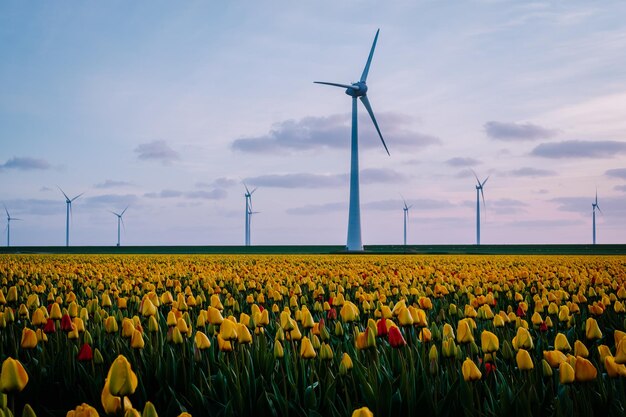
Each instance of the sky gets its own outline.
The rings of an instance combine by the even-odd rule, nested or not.
[[[11,245],[64,245],[66,203],[59,187],[70,197],[85,193],[72,204],[71,245],[115,245],[118,219],[109,211],[126,211],[121,245],[238,245],[244,243],[244,184],[258,188],[253,197],[252,243],[260,245],[346,244],[351,101],[340,89],[312,83],[318,81],[349,83],[359,80],[375,34],[380,33],[367,81],[369,98],[391,156],[386,153],[362,105],[358,103],[363,244],[397,244],[402,242],[404,198],[410,206],[409,244],[470,244],[476,241],[476,173],[485,183],[481,238],[485,244],[590,243],[592,238],[592,205],[597,189],[600,212],[597,217],[598,243],[626,243],[626,19],[625,1],[417,1],[213,2],[121,1],[70,3],[7,1],[0,2],[0,200],[18,221],[11,222]]]

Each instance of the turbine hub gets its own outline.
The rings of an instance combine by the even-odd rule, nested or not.
[[[350,88],[346,89],[345,93],[350,96],[353,97],[358,97],[365,96],[367,92],[368,88],[365,82],[361,81],[360,81],[356,83],[351,83],[354,88]]]

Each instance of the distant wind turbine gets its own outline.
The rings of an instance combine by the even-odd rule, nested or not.
[[[360,99],[370,116],[385,149],[389,155],[389,152],[382,135],[372,109],[368,98],[366,94],[368,90],[366,82],[370,66],[379,34],[379,30],[377,30],[366,64],[359,81],[351,84],[342,84],[336,83],[315,81],[315,83],[338,87],[346,89],[345,93],[352,97],[352,119],[351,142],[351,160],[350,183],[349,212],[347,242],[347,251],[362,251],[363,249],[361,234],[359,184],[358,139],[357,98]]]
[[[482,195],[483,204],[483,208],[485,208],[485,201],[483,189],[485,184],[489,178],[489,175],[485,180],[481,182],[475,172],[472,171],[477,181],[476,190],[477,195],[476,210],[476,244],[480,246],[480,198]]]
[[[404,228],[404,246],[408,245],[407,244],[407,226],[409,218],[409,209],[413,207],[413,205],[409,206],[407,206],[406,200],[403,199],[404,206],[403,208]]]
[[[595,246],[596,242],[596,208],[601,214],[602,212],[598,203],[597,188],[596,190],[595,201],[592,205],[592,215],[593,235],[593,243]]]
[[[80,197],[84,194],[84,192],[78,195],[71,199],[70,199],[64,191],[59,187],[58,187],[64,196],[66,200],[66,246],[69,246],[69,231],[71,208],[72,202],[79,198]]]
[[[7,247],[11,246],[10,245],[10,225],[11,221],[16,220],[22,220],[22,219],[11,217],[11,216],[6,206],[7,205],[4,206],[7,217],[7,228],[6,226],[7,234]]]
[[[122,218],[129,206],[127,206],[122,212],[118,214],[118,213],[111,211],[110,212],[116,216],[117,216],[117,247],[121,246],[120,245],[120,223],[124,224],[123,223],[123,218]]]
[[[251,219],[252,215],[258,213],[252,211],[252,202],[251,198],[253,193],[258,189],[254,188],[251,192],[244,182],[244,186],[246,191],[244,195],[245,197],[245,246],[251,246],[251,241],[250,237]]]

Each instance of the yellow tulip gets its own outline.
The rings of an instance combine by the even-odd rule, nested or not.
[[[458,322],[457,331],[457,343],[469,343],[474,342],[474,338],[470,324],[466,319],[463,319]]]
[[[134,330],[132,337],[131,336],[130,346],[135,349],[143,349],[145,345],[145,342],[143,338],[143,334],[142,332],[138,330]]]
[[[516,362],[519,370],[530,370],[534,369],[534,365],[531,357],[528,351],[524,349],[519,349],[516,355]]]
[[[89,405],[85,403],[84,403],[74,408],[76,409],[69,411],[66,417],[74,416],[72,417],[99,417],[99,415],[96,409]],[[74,414],[69,414],[72,413]]]
[[[577,356],[575,366],[575,380],[579,382],[585,382],[595,380],[597,376],[597,371],[593,364],[588,360],[580,356]]]
[[[223,352],[229,352],[233,350],[233,347],[230,341],[225,339],[218,333],[217,337],[219,350]]]
[[[562,352],[558,350],[555,350],[551,351],[544,351],[543,354],[545,360],[549,363],[551,367],[555,368],[559,367],[561,363],[562,363],[568,360],[567,359],[566,355]]]
[[[300,354],[301,357],[305,359],[310,359],[314,358],[318,355],[317,354],[314,349],[312,344],[308,337],[303,337],[301,341]]]
[[[404,307],[399,310],[398,315],[398,321],[401,326],[412,326],[413,324],[413,318],[411,315],[410,311],[405,307]]]
[[[499,341],[498,337],[494,333],[484,330],[481,334],[481,347],[484,353],[490,353],[495,352],[499,350]]]
[[[29,379],[28,375],[26,371],[19,360],[9,357],[3,362],[0,377],[0,391],[4,393],[10,393],[21,392],[27,384]]]
[[[346,353],[344,351],[340,364],[340,373],[344,374],[344,375],[350,370],[353,368],[353,363],[350,356]]]
[[[219,333],[224,340],[228,341],[232,341],[237,340],[238,336],[237,331],[237,324],[230,320],[224,320],[220,326],[220,330]]]
[[[279,359],[284,357],[284,350],[282,344],[279,342],[281,341],[276,340],[274,346],[274,358]]]
[[[586,320],[585,327],[585,334],[587,339],[590,340],[594,340],[601,339],[602,337],[602,333],[595,319],[590,317]]]
[[[248,344],[252,343],[252,337],[248,327],[241,323],[237,323],[237,340],[239,344]]]
[[[111,365],[107,377],[109,381],[109,388],[111,395],[121,397],[133,394],[138,384],[137,376],[131,368],[132,367],[124,355],[118,355]]]
[[[342,321],[346,323],[356,321],[359,316],[359,311],[357,306],[351,302],[346,301],[342,307],[340,311],[340,315],[342,319]]]
[[[471,359],[467,358],[462,365],[462,374],[465,381],[472,381],[481,380],[482,374],[476,365]]]
[[[574,346],[574,355],[576,356],[580,356],[584,358],[586,358],[589,356],[589,352],[587,348],[580,340],[576,340]]]
[[[626,364],[626,337],[623,337],[616,346],[615,362],[619,364]]]
[[[572,350],[571,346],[568,341],[566,336],[562,333],[558,333],[555,338],[554,344],[555,348],[556,349],[562,352],[568,352]]]
[[[104,325],[106,333],[116,333],[118,330],[118,325],[115,317],[114,316],[110,316],[105,319],[105,321]]]
[[[612,356],[612,354],[608,346],[606,345],[599,345],[597,348],[599,356],[600,356],[600,362],[603,363],[604,363],[605,358],[608,356]]]
[[[200,331],[197,331],[194,338],[194,342],[196,347],[200,350],[204,350],[210,348],[211,344],[210,340],[209,339],[206,334]]]
[[[38,342],[36,333],[32,329],[26,328],[24,328],[22,332],[21,340],[20,345],[23,349],[32,349],[36,347]]]
[[[561,384],[568,384],[574,382],[575,378],[575,372],[571,365],[567,361],[563,361],[559,366],[559,380]]]
[[[515,336],[512,342],[513,346],[516,350],[523,349],[529,350],[533,348],[534,344],[531,336],[528,330],[522,327],[519,327]]]
[[[118,414],[121,409],[121,398],[117,396],[112,395],[110,391],[109,379],[107,378],[104,385],[101,395],[101,403],[106,414],[109,415],[114,415]],[[132,404],[129,399],[126,395],[124,398],[124,410],[132,408]]]
[[[626,377],[626,365],[622,364],[617,364],[612,356],[606,356],[603,361],[605,369],[609,377],[613,378],[620,377]]]
[[[353,417],[374,417],[374,416],[373,412],[369,410],[370,409],[366,407],[362,407],[353,411],[352,416]]]

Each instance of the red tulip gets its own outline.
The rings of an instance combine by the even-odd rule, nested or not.
[[[88,343],[84,343],[81,349],[78,354],[78,357],[77,357],[79,361],[91,361],[93,358],[93,353],[92,349]]]
[[[377,334],[380,338],[382,336],[386,336],[388,333],[388,331],[386,323],[386,319],[383,318],[383,319],[378,320],[377,324]]]
[[[61,318],[61,329],[66,332],[68,332],[72,330],[72,321],[71,317],[67,314],[64,314]]]
[[[56,331],[55,323],[53,319],[49,318],[46,323],[44,327],[44,332],[47,333],[55,333]]]
[[[388,340],[391,346],[395,348],[398,348],[403,346],[407,344],[401,333],[399,328],[395,326],[392,326],[388,331]]]
[[[335,308],[331,308],[327,313],[327,319],[336,319],[337,317],[337,312]]]

